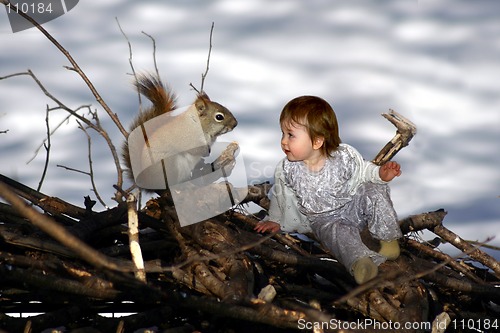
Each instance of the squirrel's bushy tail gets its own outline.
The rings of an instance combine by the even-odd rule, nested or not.
[[[135,83],[137,91],[151,101],[153,105],[150,107],[141,111],[132,122],[129,129],[130,132],[142,124],[156,117],[176,109],[175,103],[176,97],[169,88],[166,87],[158,76],[153,74],[139,74]],[[122,148],[122,154],[123,160],[127,169],[127,176],[132,182],[134,181],[131,169],[130,155],[127,140],[124,141]]]
[[[151,101],[153,105],[146,109],[142,110],[132,122],[130,126],[130,131],[134,130],[137,127],[149,120],[173,110],[176,108],[175,102],[176,98],[175,94],[163,84],[161,80],[158,76],[151,74],[142,74],[137,77],[135,84],[137,91]]]
[[[135,85],[139,93],[146,97],[152,102],[153,106],[150,110],[146,111],[148,115],[149,119],[151,119],[159,115],[172,111],[175,107],[176,96],[172,93],[170,89],[166,87],[157,75],[149,74],[142,74],[137,77]]]

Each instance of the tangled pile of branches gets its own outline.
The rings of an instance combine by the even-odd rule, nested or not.
[[[103,212],[92,212],[92,202],[87,199],[84,207],[77,207],[57,198],[49,197],[1,175],[0,193],[9,203],[0,205],[0,326],[8,332],[37,332],[49,328],[67,329],[92,328],[92,332],[131,332],[141,329],[166,332],[253,332],[258,329],[265,332],[276,332],[303,329],[328,332],[377,331],[375,323],[389,325],[396,331],[416,332],[445,326],[448,332],[466,332],[468,322],[493,325],[498,321],[500,298],[500,263],[446,228],[442,223],[446,213],[442,210],[412,216],[399,221],[405,236],[401,241],[402,254],[397,261],[384,263],[377,278],[359,286],[339,263],[310,236],[279,234],[261,235],[252,231],[260,217],[235,210],[191,226],[180,227],[174,210],[162,196],[149,201],[145,208],[138,212],[139,237],[135,238],[127,221],[135,214],[132,203],[124,203]],[[460,259],[450,257],[437,248],[438,242],[423,242],[417,235],[423,229],[432,231],[441,242],[449,242],[466,254]],[[268,185],[249,186],[249,199],[266,207]],[[143,266],[133,259],[132,239],[138,239]],[[20,313],[43,313],[32,317],[14,316]],[[41,209],[43,213],[29,206],[20,197]],[[405,323],[424,323],[419,328]],[[108,317],[112,314],[129,313],[129,315]]]

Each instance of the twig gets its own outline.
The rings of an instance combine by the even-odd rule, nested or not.
[[[472,258],[478,261],[484,265],[492,269],[495,273],[497,277],[500,277],[500,262],[494,258],[483,251],[479,249],[479,246],[474,246],[469,243],[442,225],[439,225],[430,230],[458,249]],[[490,238],[488,241],[492,239]]]
[[[75,219],[79,219],[86,215],[86,210],[55,197],[51,197],[46,195],[16,181],[10,178],[0,174],[0,183],[4,183],[14,190],[16,194],[36,205],[46,212],[53,215],[57,215],[59,220],[64,220],[69,225],[73,225],[75,221],[66,216],[69,216]]]
[[[407,146],[410,141],[416,133],[416,126],[410,121],[403,116],[391,109],[388,114],[387,112],[381,115],[391,122],[397,129],[396,135],[386,144],[372,161],[375,165],[383,165],[394,157],[403,147]]]
[[[44,143],[44,146],[46,150],[46,157],[42,174],[39,184],[36,191],[38,192],[40,191],[47,172],[50,158],[50,153],[51,143],[50,139],[51,135],[50,133],[49,116],[49,109],[47,104],[45,123],[46,121],[47,135],[47,142],[46,146]]]
[[[443,219],[446,214],[444,210],[441,209],[434,212],[422,214],[404,219],[400,223],[401,229],[403,233],[419,230],[426,229],[433,232],[437,235],[463,252],[469,254],[470,257],[478,261],[484,265],[490,268],[495,272],[497,276],[500,276],[500,262],[477,247],[475,247],[465,240],[460,237],[455,233],[444,227],[442,223]],[[484,243],[477,243],[476,241],[475,245],[484,245]]]
[[[100,123],[97,113],[90,112],[96,124],[76,112],[77,111],[84,107],[90,108],[87,106],[83,106],[77,109],[76,111],[69,108],[49,92],[30,69],[26,72],[18,73],[3,77],[0,77],[0,79],[10,78],[16,76],[26,75],[31,77],[39,87],[45,95],[55,102],[59,107],[61,109],[69,113],[77,119],[83,122],[85,125],[94,130],[102,136],[106,142],[109,148],[113,158],[117,172],[117,185],[121,187],[123,183],[123,169],[121,168],[120,159],[116,149],[109,135],[106,130],[104,130]],[[117,202],[121,202],[121,196],[117,192],[115,199]],[[54,132],[62,123],[53,130]]]
[[[222,258],[229,257],[238,253],[244,252],[249,250],[262,244],[275,235],[275,233],[271,233],[262,237],[257,241],[241,246],[230,251],[225,252],[222,254],[218,254],[199,256],[192,256],[180,263],[172,266],[162,268],[162,272],[167,272],[182,268],[193,263],[198,262],[203,262],[215,260]]]
[[[109,207],[104,201],[100,195],[97,189],[95,182],[94,174],[93,169],[93,165],[91,153],[92,149],[92,143],[91,138],[89,134],[86,129],[82,126],[82,124],[77,121],[79,127],[85,134],[87,138],[88,152],[89,171],[87,174],[89,175],[92,187],[93,190],[97,198],[101,204],[101,205],[107,209],[109,209]]]
[[[479,278],[463,265],[459,263],[447,254],[434,250],[430,247],[411,239],[406,239],[406,243],[410,246],[414,248],[418,251],[424,254],[432,257],[439,260],[446,262],[454,269],[459,272],[463,274],[468,278],[475,282],[480,284],[484,284],[484,281]]]
[[[34,286],[36,288],[52,290],[57,293],[70,293],[74,295],[80,295],[92,298],[114,299],[119,293],[118,291],[112,288],[102,288],[90,287],[76,281],[66,278],[50,276],[43,272],[36,272],[26,269],[14,268],[8,272],[8,279],[12,279],[23,280],[26,284]]]
[[[212,48],[212,41],[214,26],[214,22],[212,22],[210,34],[209,43],[209,50],[207,58],[206,69],[204,73],[202,73],[202,76],[201,87],[199,91],[191,82],[190,85],[200,96],[204,93],[204,86],[205,80],[209,70],[210,61]]]
[[[73,67],[63,66],[70,70],[74,71],[81,77],[88,87],[96,99],[97,102],[101,105],[108,115],[112,120],[125,138],[128,132],[124,128],[118,118],[116,114],[112,112],[112,111],[100,95],[92,83],[68,51],[45,29],[37,22],[31,17],[21,10],[20,10],[13,4],[5,0],[0,0],[5,6],[9,5],[11,9],[24,18],[33,24],[44,36],[68,59],[72,66]]]
[[[75,258],[75,253],[71,251],[66,247],[58,243],[45,239],[40,239],[39,237],[29,236],[24,235],[20,232],[9,230],[8,226],[0,225],[0,234],[6,244],[10,244],[19,247],[23,247],[28,249],[44,251],[45,252],[49,252],[58,256],[71,258]]]
[[[135,273],[135,277],[142,282],[146,283],[146,275],[144,266],[144,262],[141,249],[139,242],[139,236],[137,208],[137,200],[133,194],[129,194],[127,198],[128,223],[129,245],[131,256],[136,269]]]
[[[47,140],[47,138],[45,138],[35,150],[34,154],[33,155],[27,162],[28,165],[30,163],[37,157],[38,153],[42,147],[45,147]],[[68,121],[68,120],[72,115],[70,114],[64,118],[61,122],[54,127],[50,133],[50,136],[54,135],[54,134],[62,125]],[[81,108],[86,107],[88,106],[82,106],[76,110],[75,111],[75,112],[79,110]],[[54,108],[52,108],[48,110],[53,112]]]
[[[53,135],[61,125],[67,121],[71,115],[76,117],[80,116],[76,112],[81,108],[86,107],[84,106],[80,107],[74,111],[70,109],[61,102],[51,94],[47,90],[32,71],[28,69],[28,72],[21,72],[8,75],[1,77],[0,76],[0,80],[8,79],[19,76],[30,76],[35,82],[45,95],[55,102],[59,106],[58,108],[71,113],[65,118],[56,126],[54,128],[50,133],[50,135]],[[36,148],[33,157],[28,160],[27,163],[28,164],[32,162],[38,154],[39,150],[46,144],[47,139],[44,139],[42,143]],[[48,111],[53,111],[57,108],[49,108]]]
[[[303,313],[298,311],[291,311],[275,306],[271,304],[267,309],[254,309],[237,304],[228,304],[211,297],[202,297],[191,295],[187,295],[180,298],[176,292],[172,297],[176,297],[176,301],[180,306],[220,316],[264,324],[271,325],[275,327],[297,329],[297,324],[298,320],[304,317]]]
[[[24,203],[9,187],[2,182],[0,182],[0,196],[12,205],[20,214],[26,218],[33,224],[70,249],[79,255],[79,257],[88,262],[96,267],[108,269],[120,272],[126,272],[129,270],[119,266],[110,260],[105,256],[92,248],[77,238],[57,223],[51,218],[38,212]]]
[[[454,261],[462,257],[463,256],[451,257],[451,255],[448,259],[436,265],[429,269],[418,272],[409,276],[404,276],[404,272],[396,270],[391,271],[384,275],[381,275],[355,288],[345,295],[334,302],[335,304],[339,304],[345,302],[351,297],[355,297],[368,290],[374,288],[382,289],[395,284],[400,285],[422,278],[435,272]],[[476,248],[469,248],[467,252],[464,251],[464,255],[468,255],[478,249]],[[489,238],[484,242],[490,242]],[[402,257],[398,260],[404,260]]]
[[[158,77],[160,77],[159,71],[157,63],[156,52],[156,42],[154,38],[149,34],[145,33],[147,32],[142,31],[143,34],[150,38],[153,44],[153,56],[154,66],[157,78]]]
[[[426,229],[430,230],[435,227],[441,224],[447,214],[447,213],[444,209],[440,209],[435,211],[423,213],[416,215],[410,216],[399,221],[399,223],[402,233],[405,234],[411,232],[420,231]]]
[[[129,51],[129,64],[132,71],[132,74],[134,77],[137,84],[137,75],[132,61],[133,57],[132,47],[130,41],[128,37],[122,28],[118,18],[115,18],[120,31],[124,37],[127,42]],[[137,89],[137,93],[139,102],[140,109],[141,109],[142,101],[141,95],[139,91]],[[127,136],[125,137],[128,137],[128,133]]]
[[[493,250],[500,251],[500,247],[491,245],[489,244],[484,244],[477,241],[468,240],[464,240],[467,242],[473,245],[479,246],[480,247],[487,248]]]
[[[247,251],[260,245],[272,237],[277,233],[271,233],[254,242],[249,243],[224,252],[224,253],[200,256],[187,256],[187,259],[175,265],[167,267],[163,267],[161,271],[166,272],[177,270],[182,268],[195,262],[204,262],[232,256],[241,252]],[[181,250],[184,254],[191,252],[184,238],[180,232],[174,217],[175,213],[170,209],[163,207],[161,214],[163,220],[166,224],[170,232],[178,242]]]
[[[209,50],[207,58],[207,61],[206,70],[204,74],[202,74],[201,91],[203,94],[204,90],[204,83],[209,70],[210,61],[212,48],[212,42],[214,26],[214,22],[212,22],[210,33],[209,46]]]
[[[56,166],[67,170],[70,171],[71,171],[83,174],[89,176],[90,176],[90,173],[86,171],[84,171],[70,167],[58,164]]]

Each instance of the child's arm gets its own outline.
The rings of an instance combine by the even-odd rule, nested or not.
[[[348,154],[351,159],[353,173],[350,180],[350,190],[353,195],[357,188],[361,183],[370,182],[381,184],[385,184],[397,176],[401,175],[400,165],[396,162],[391,161],[379,167],[372,162],[366,161],[356,149],[349,145],[343,144],[347,149]]]
[[[281,166],[282,162],[280,162],[277,166],[275,170],[274,180],[274,184],[269,193],[270,199],[270,206],[268,211],[269,219],[267,220],[261,221],[255,226],[254,230],[260,233],[271,232],[276,232],[280,231],[281,227],[281,223],[280,223],[283,218],[283,214],[279,200],[278,195],[282,195],[284,191],[283,186],[284,186],[282,177],[283,175],[283,171]]]
[[[254,229],[258,232],[275,232],[281,230],[285,232],[311,232],[310,227],[306,216],[299,211],[297,199],[292,189],[286,185],[283,170],[283,160],[277,166],[275,172],[275,183],[270,192],[270,196],[269,219],[265,221],[261,221]]]
[[[388,182],[395,178],[396,177],[400,176],[402,172],[401,171],[400,165],[396,162],[392,161],[390,161],[382,165],[379,169],[379,175],[382,180]]]

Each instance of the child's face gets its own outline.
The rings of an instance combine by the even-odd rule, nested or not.
[[[319,149],[321,146],[313,143],[305,126],[299,124],[292,121],[289,123],[282,123],[281,126],[282,133],[281,144],[282,149],[290,161],[306,161],[316,157],[320,154]]]

